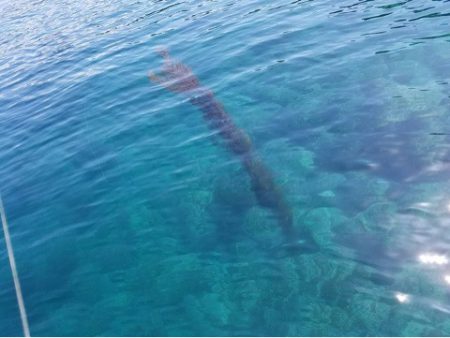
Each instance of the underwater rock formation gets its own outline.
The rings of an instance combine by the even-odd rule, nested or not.
[[[292,209],[286,200],[280,188],[276,183],[270,171],[254,151],[250,137],[235,124],[222,105],[208,88],[202,86],[197,78],[187,66],[171,58],[167,50],[161,49],[157,52],[162,56],[164,61],[163,72],[159,75],[149,72],[150,80],[161,85],[171,91],[185,94],[191,103],[200,109],[209,128],[217,132],[220,137],[225,140],[227,148],[240,159],[243,167],[250,177],[252,189],[260,206],[273,210],[286,237],[290,241],[295,238]],[[307,243],[309,247],[313,247],[312,243]]]

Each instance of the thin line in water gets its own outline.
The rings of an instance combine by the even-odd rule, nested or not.
[[[0,211],[3,229],[7,251],[13,278],[20,314],[24,335],[26,337],[30,337],[30,333],[27,315],[24,302],[17,270],[14,254],[7,221],[2,198],[0,193]]]

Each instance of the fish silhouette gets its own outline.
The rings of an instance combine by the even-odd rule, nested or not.
[[[191,104],[197,107],[203,114],[203,118],[211,129],[217,132],[224,141],[229,151],[237,156],[250,178],[251,186],[259,206],[272,210],[276,217],[287,242],[282,247],[288,251],[297,250],[304,252],[313,252],[317,250],[317,246],[309,232],[304,231],[300,234],[294,230],[292,208],[286,200],[282,191],[275,181],[271,172],[255,152],[250,137],[242,129],[237,126],[221,104],[215,97],[212,91],[202,85],[190,68],[175,59],[171,58],[167,49],[161,48],[156,51],[161,55],[164,61],[162,72],[156,74],[150,71],[148,75],[149,79],[173,92],[182,93],[188,98]]]

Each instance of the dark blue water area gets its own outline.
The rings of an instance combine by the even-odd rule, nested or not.
[[[249,336],[450,335],[450,141],[450,2],[433,0],[195,1],[28,1],[0,2],[0,189],[7,214],[32,335],[49,336],[123,335],[162,336]],[[274,178],[279,197],[293,215],[296,240],[316,242],[317,249],[309,251],[286,240],[274,207],[263,206],[252,184],[248,169],[184,94],[174,93],[148,80],[147,72],[161,68],[161,58],[155,51],[162,46],[191,69],[202,85],[212,91],[231,119],[250,137],[255,153]],[[18,309],[3,236],[0,240],[0,336],[22,335]]]

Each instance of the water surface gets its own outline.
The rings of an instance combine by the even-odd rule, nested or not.
[[[450,335],[450,269],[446,256],[450,248],[450,151],[449,147],[450,7],[449,0],[361,1],[356,0],[276,1],[26,1],[0,2],[2,20],[0,42],[0,187],[8,217],[32,335],[185,335]],[[199,111],[184,98],[149,82],[146,73],[162,64],[153,48],[164,44],[174,56],[190,66],[202,82],[214,92],[234,121],[251,136],[258,155],[265,161],[294,211],[295,228],[309,231],[321,248],[313,255],[283,251],[280,228],[270,211],[257,205],[247,175],[236,158],[206,125]],[[0,334],[21,335],[20,321],[3,238],[0,242]]]

